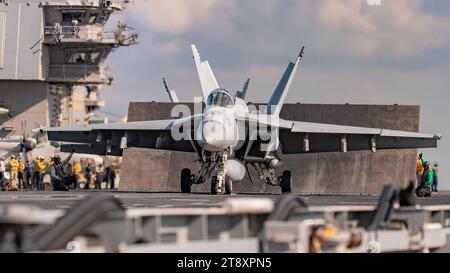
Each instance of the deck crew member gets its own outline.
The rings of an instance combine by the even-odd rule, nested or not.
[[[26,185],[24,181],[25,164],[20,158],[18,161],[19,164],[18,169],[18,173],[19,189],[26,189]]]
[[[79,179],[79,177],[82,171],[82,168],[80,162],[76,161],[74,161],[73,172],[74,176],[76,180],[76,187],[78,187]]]
[[[65,177],[66,177],[64,169],[66,168],[72,156],[72,154],[71,154],[63,161],[61,161],[61,159],[59,155],[54,156],[52,162],[53,163],[50,168],[50,172],[51,180],[54,192],[55,191],[67,191],[68,189],[64,181]]]
[[[434,177],[432,188],[433,192],[437,192],[438,190],[438,164],[439,163],[435,162],[432,169],[433,175],[433,179]]]
[[[418,188],[417,186],[416,192],[417,196],[422,197],[430,197],[431,195],[431,187],[433,183],[434,178],[433,177],[433,172],[428,162],[424,160],[423,165],[424,169],[421,182],[419,186]]]
[[[421,152],[418,157],[416,167],[416,187],[418,187],[419,186],[422,179],[423,171],[424,171],[423,164],[423,156]]]
[[[4,175],[6,171],[6,158],[4,157],[2,157],[0,161],[0,188],[3,188],[3,181]]]
[[[16,188],[18,180],[18,179],[19,161],[17,160],[15,155],[12,155],[10,161],[9,160],[10,177],[11,181],[13,184],[13,188]]]
[[[46,169],[46,165],[43,156],[38,156],[34,164],[34,172],[33,177],[35,186],[37,191],[43,190],[43,176],[45,175]]]

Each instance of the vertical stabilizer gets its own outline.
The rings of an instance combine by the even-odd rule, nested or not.
[[[163,79],[163,84],[165,89],[169,96],[172,103],[179,103],[179,100],[176,94],[175,90],[170,90],[164,77]]]
[[[196,66],[201,86],[204,101],[206,102],[207,99],[211,91],[215,90],[215,89],[219,88],[219,86],[215,77],[207,60],[202,62],[198,51],[195,45],[191,45],[193,54],[193,56]]]
[[[300,62],[303,58],[304,50],[303,46],[300,54],[299,54],[295,63],[290,62],[287,67],[274,92],[267,105],[266,114],[269,115],[274,115],[278,116],[280,112],[285,100],[288,93],[296,71],[298,67]]]
[[[236,97],[240,98],[241,99],[245,100],[246,94],[247,93],[250,81],[250,78],[248,78],[245,83],[243,88],[242,91],[236,91]]]

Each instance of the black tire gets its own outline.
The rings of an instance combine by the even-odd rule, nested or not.
[[[217,195],[218,193],[218,181],[217,176],[213,176],[211,179],[211,195]]]
[[[181,192],[184,193],[190,193],[191,191],[191,170],[186,168],[181,171]]]
[[[233,186],[233,182],[231,178],[227,178],[225,181],[225,194],[227,195],[231,195]]]
[[[292,193],[292,179],[291,172],[289,171],[284,171],[282,174],[281,181],[281,185],[280,183],[282,194]]]

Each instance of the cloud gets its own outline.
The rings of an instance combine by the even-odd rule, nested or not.
[[[349,0],[345,1],[331,0],[317,0],[315,19],[321,31],[329,34],[335,42],[332,46],[346,47],[350,50],[356,50],[360,55],[371,56],[377,53],[384,52],[396,57],[407,57],[431,48],[441,47],[449,42],[450,36],[444,33],[450,33],[450,21],[448,17],[427,13],[421,9],[423,0],[406,0],[384,1],[378,6],[369,6],[366,0]],[[330,48],[330,44],[321,44],[323,49]]]
[[[241,48],[254,47],[253,42],[257,42],[260,50],[271,51],[275,47],[285,49],[279,45],[296,39],[300,36],[309,42],[317,50],[324,54],[337,51],[352,56],[371,57],[381,53],[390,58],[404,59],[427,50],[441,47],[449,43],[450,37],[450,17],[440,14],[427,12],[422,8],[425,0],[408,0],[382,1],[380,5],[369,5],[367,0],[297,0],[281,1],[269,0],[261,1],[251,0],[247,1],[229,0],[225,1],[215,0],[136,0],[126,12],[128,18],[133,18],[144,28],[150,30],[153,36],[162,35],[167,39],[192,39],[207,34],[209,39],[216,42],[232,41]],[[174,42],[166,41],[158,52],[162,54],[180,52]],[[278,25],[283,22],[283,29]]]
[[[158,43],[156,47],[157,49],[157,54],[166,56],[169,55],[174,55],[178,53],[182,50],[183,50],[182,46],[184,46],[179,42],[181,41],[177,41],[173,40],[173,41]]]
[[[129,15],[137,18],[141,23],[155,31],[174,34],[180,34],[194,28],[196,23],[203,23],[211,18],[210,16],[213,8],[219,6],[223,6],[219,0],[137,0],[129,8]]]

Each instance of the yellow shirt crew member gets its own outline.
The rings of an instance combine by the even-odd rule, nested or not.
[[[419,174],[423,174],[424,169],[422,160],[420,159],[418,159],[417,162],[416,169],[416,173]]]
[[[78,163],[75,163],[73,169],[73,173],[76,175],[80,174],[82,169],[81,170],[81,166],[80,163],[76,162]]]
[[[24,162],[20,162],[19,165],[19,171],[23,173],[24,173],[25,169],[25,165]]]
[[[46,166],[44,161],[42,160],[36,160],[34,164],[34,168],[35,172],[40,172],[41,174],[45,173],[46,169]]]
[[[12,171],[17,172],[19,167],[19,163],[17,159],[11,159],[9,162],[10,167],[10,171]]]

